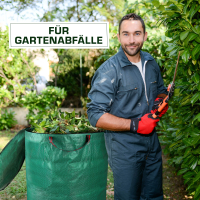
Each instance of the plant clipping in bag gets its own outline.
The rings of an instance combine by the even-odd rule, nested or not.
[[[42,118],[44,119],[40,119],[35,122],[31,123],[33,130],[32,132],[38,133],[57,134],[80,133],[89,133],[103,131],[90,125],[89,121],[88,120],[84,115],[80,116],[73,111],[72,113],[64,112],[59,111],[61,110],[58,111],[48,111],[47,115]]]

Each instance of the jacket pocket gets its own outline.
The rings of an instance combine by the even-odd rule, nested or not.
[[[117,116],[125,118],[139,117],[144,109],[142,105],[143,100],[141,87],[140,89],[137,84],[132,84],[134,85],[121,86],[117,92],[115,99],[115,101],[116,109],[118,110],[117,115]]]
[[[122,97],[124,97],[124,95],[128,95],[126,94],[131,93],[133,94],[138,93],[139,89],[137,85],[138,84],[132,84],[134,85],[120,86],[118,91],[117,92],[117,96]]]

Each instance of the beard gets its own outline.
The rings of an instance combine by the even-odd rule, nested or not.
[[[138,54],[138,51],[139,53],[143,45],[143,41],[140,45],[140,43],[138,44],[132,43],[134,44],[125,45],[121,45],[122,49],[130,56],[134,56]],[[129,46],[135,46],[137,47],[131,50],[127,48]]]

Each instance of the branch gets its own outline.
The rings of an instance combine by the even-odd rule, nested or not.
[[[6,81],[10,83],[12,85],[10,82],[10,81],[6,76],[3,70],[2,65],[0,68],[0,76],[5,79],[6,79]]]

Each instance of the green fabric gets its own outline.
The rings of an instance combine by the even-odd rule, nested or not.
[[[104,138],[104,133],[95,133],[73,134],[47,134],[33,133],[26,131],[25,135],[26,159],[27,194],[28,200],[43,200],[44,198],[48,200],[106,200],[107,170],[108,165],[107,160],[107,155]],[[52,143],[48,140],[52,137]],[[88,142],[88,135],[90,135],[90,139]]]
[[[2,190],[6,188],[18,173],[20,170],[23,164],[25,157],[25,129],[24,129],[20,131],[15,136],[15,137],[10,140],[10,141],[4,148],[0,154],[0,190]]]

